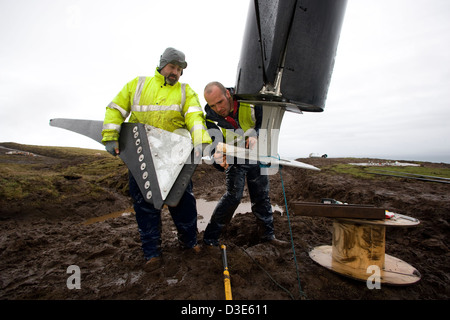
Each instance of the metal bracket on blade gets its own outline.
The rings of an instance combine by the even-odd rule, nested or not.
[[[277,173],[279,165],[283,165],[312,170],[319,171],[321,170],[311,165],[294,160],[280,159],[278,152],[278,143],[282,119],[286,109],[294,105],[288,102],[266,101],[258,101],[240,100],[240,101],[248,104],[259,105],[263,107],[263,116],[258,138],[257,151],[253,151],[236,147],[231,148],[227,145],[227,154],[236,158],[245,158],[250,160],[259,161],[264,167],[264,173],[269,175]]]
[[[176,206],[184,193],[197,166],[197,162],[194,158],[194,152],[189,134],[179,134],[138,123],[123,123],[119,140],[120,152],[119,156],[124,162],[137,182],[146,202],[153,204],[155,208],[160,209],[165,205]],[[102,139],[101,133],[103,126],[103,121],[71,119],[51,119],[50,125],[78,133],[86,136],[100,143]]]

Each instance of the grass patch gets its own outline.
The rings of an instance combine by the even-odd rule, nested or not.
[[[418,167],[391,167],[375,168],[366,168],[367,171],[381,173],[402,175],[404,173],[427,176],[447,178],[450,178],[450,169],[446,168],[440,168]]]
[[[87,149],[71,147],[57,147],[45,146],[25,145],[14,143],[7,142],[9,143],[1,143],[0,145],[7,148],[19,150],[32,153],[43,156],[56,158],[61,159],[66,159],[71,160],[75,157],[106,157],[110,156],[106,151],[93,149]]]
[[[365,167],[356,166],[347,164],[337,164],[327,168],[332,172],[338,174],[347,174],[353,176],[357,178],[368,179],[372,179],[376,178],[372,175],[367,173]]]
[[[447,178],[450,178],[450,169],[446,168],[438,168],[423,166],[406,166],[402,167],[388,166],[381,167],[375,166],[361,166],[346,164],[336,164],[322,168],[329,172],[339,174],[347,174],[353,176],[357,178],[368,179],[382,179],[383,177],[371,173],[377,173],[399,175],[405,175],[405,173],[424,176]]]
[[[55,185],[56,176],[49,176],[43,177],[35,175],[34,176],[18,175],[16,176],[2,176],[0,179],[1,182],[0,187],[0,196],[7,201],[19,201],[27,198],[32,195],[49,200],[56,200],[60,195]]]
[[[1,143],[7,148],[34,153],[39,157],[16,155],[0,155],[0,204],[28,201],[29,205],[37,207],[42,203],[49,201],[59,203],[69,196],[85,197],[92,199],[99,199],[110,189],[119,186],[124,190],[127,186],[127,169],[121,158],[113,157],[107,153],[98,150],[63,147],[51,147],[20,145],[13,143]]]
[[[13,181],[7,178],[0,178],[0,196],[8,201],[15,200],[21,200],[29,194],[27,192],[26,194],[22,188],[22,183],[19,181]]]

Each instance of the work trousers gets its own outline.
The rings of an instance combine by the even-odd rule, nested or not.
[[[261,175],[259,164],[236,164],[230,166],[226,172],[226,182],[227,190],[218,203],[214,211],[205,231],[203,240],[205,244],[217,246],[219,237],[224,226],[229,223],[242,198],[246,179],[251,202],[252,212],[265,228],[263,236],[261,240],[270,240],[275,238],[274,234],[273,215],[269,194],[269,177],[266,175]]]
[[[161,210],[157,209],[151,204],[145,201],[143,196],[134,178],[130,171],[129,176],[129,185],[130,195],[133,200],[133,204],[136,215],[136,219],[141,240],[143,253],[146,260],[161,255],[161,232],[162,228],[161,217]],[[178,239],[181,245],[187,248],[193,248],[197,243],[197,216],[196,201],[192,191],[193,186],[191,180],[179,203],[176,207],[169,207],[169,211],[178,232]]]

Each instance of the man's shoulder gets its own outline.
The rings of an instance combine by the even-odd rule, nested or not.
[[[185,87],[186,93],[189,97],[189,95],[193,95],[197,96],[197,94],[195,90],[187,83],[180,83],[180,85],[184,85]]]
[[[135,77],[127,83],[129,84],[133,84],[135,85],[140,82],[145,82],[150,79],[154,77],[144,76],[137,76]]]

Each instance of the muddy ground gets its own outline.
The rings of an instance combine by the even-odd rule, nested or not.
[[[251,213],[236,215],[223,234],[222,241],[226,244],[233,299],[240,300],[448,300],[450,279],[449,249],[450,185],[407,179],[385,178],[363,179],[347,174],[339,174],[326,168],[339,163],[348,163],[350,159],[299,159],[324,169],[320,172],[285,167],[281,170],[288,206],[298,268],[297,272],[292,245],[280,247],[258,242],[258,228]],[[219,250],[197,254],[179,249],[174,227],[166,209],[163,210],[163,242],[164,262],[162,268],[149,273],[143,271],[144,262],[136,223],[126,191],[127,178],[125,168],[119,164],[117,170],[94,182],[108,186],[99,193],[83,192],[93,182],[78,173],[67,174],[67,168],[93,161],[91,157],[28,156],[23,154],[5,155],[8,149],[0,148],[1,167],[8,169],[12,162],[47,175],[54,174],[60,177],[55,183],[58,194],[33,194],[34,186],[28,186],[25,195],[18,201],[11,201],[4,195],[0,201],[0,300],[110,300],[224,300],[222,255]],[[322,198],[332,198],[353,204],[370,204],[417,218],[421,222],[418,226],[407,228],[387,228],[385,252],[412,265],[422,274],[419,283],[405,286],[382,285],[380,289],[368,289],[365,282],[351,279],[330,271],[314,262],[307,253],[316,246],[331,244],[332,219],[302,216],[293,211],[293,201],[318,201]],[[210,201],[219,200],[225,189],[225,175],[209,165],[201,164],[193,175],[195,197]],[[285,209],[274,213],[277,238],[290,242],[288,217]],[[280,174],[271,176],[271,202],[284,208],[285,204]],[[69,278],[74,274],[68,268],[73,265],[80,267],[80,288],[69,289],[68,284],[77,284]],[[86,223],[89,219],[117,212],[124,212],[109,218],[100,218],[98,222]],[[113,159],[103,152],[96,154],[105,164]],[[422,166],[450,168],[449,164],[421,163]],[[352,162],[367,162],[368,159],[351,159]],[[14,173],[10,171],[8,177],[0,177],[4,183]],[[211,214],[199,208],[199,216]],[[246,193],[243,201],[249,201]]]

